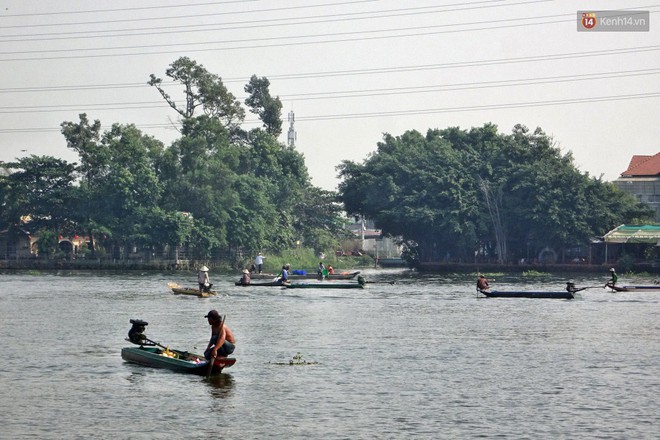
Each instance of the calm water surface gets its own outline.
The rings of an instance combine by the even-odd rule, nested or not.
[[[363,290],[329,290],[233,287],[234,277],[210,274],[223,295],[206,299],[172,295],[166,285],[171,281],[194,286],[194,273],[157,274],[29,273],[0,274],[0,338],[3,355],[0,359],[0,438],[233,438],[571,438],[625,439],[658,438],[660,423],[660,293],[612,293],[600,288],[585,290],[577,300],[509,299],[476,298],[473,275],[419,275],[405,271],[365,271],[369,281],[398,281],[394,284],[373,283]],[[152,339],[178,349],[202,352],[211,333],[203,315],[213,307],[222,312],[237,336],[236,365],[212,380],[124,363],[120,355],[132,317],[149,321],[146,333]],[[498,289],[560,290],[568,277],[554,276],[535,278],[500,275],[496,281]],[[605,273],[574,279],[578,286],[602,285],[609,278]],[[319,365],[283,366],[297,353]],[[650,283],[650,279],[624,280],[623,284]]]

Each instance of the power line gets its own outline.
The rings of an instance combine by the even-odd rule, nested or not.
[[[294,6],[264,9],[258,10],[236,11],[232,11],[204,14],[205,17],[216,16],[232,15],[269,12],[287,11],[332,6],[339,6],[351,4],[376,2],[380,0],[354,0],[352,1],[337,2],[313,5]],[[31,24],[29,27],[54,27],[85,25],[93,25],[115,23],[140,22],[158,20],[162,20],[188,18],[199,18],[199,14],[192,14],[188,15],[179,15],[168,17],[151,17],[109,20],[66,23]],[[0,29],[21,28],[25,28],[25,24],[21,25],[0,26]],[[492,0],[495,1],[503,1],[501,0]]]
[[[83,48],[10,51],[1,51],[0,55],[58,53],[74,51],[97,51],[143,49],[167,47],[171,48],[203,45],[245,43],[311,38],[333,38],[347,36],[358,36],[357,38],[351,38],[351,42],[357,39],[374,39],[359,37],[359,36],[387,32],[404,32],[460,26],[469,26],[490,23],[497,23],[563,17],[570,17],[570,21],[575,20],[575,14],[559,14],[555,15],[513,18],[463,23],[422,26],[415,26],[381,30],[370,30],[346,32],[339,32],[291,36],[284,36],[212,41],[159,44],[150,44],[126,46]],[[455,31],[434,32],[436,31],[405,35],[381,36],[376,38],[385,38],[426,35]],[[523,25],[549,24],[567,21],[568,20],[560,20],[537,23],[527,23]],[[498,26],[475,29],[469,29],[466,31],[498,28]],[[332,40],[330,41],[318,41],[315,43],[343,41],[341,40]],[[505,27],[515,27],[520,25],[510,25]]]
[[[495,104],[427,109],[402,110],[383,112],[352,113],[299,117],[297,121],[319,121],[384,117],[420,115],[427,114],[436,114],[452,112],[461,112],[536,107],[548,107],[562,105],[639,99],[660,98],[660,91],[636,94],[618,95],[578,98],[572,98],[560,100],[534,101],[528,102]],[[60,131],[60,127],[45,127],[43,128],[14,128],[0,129],[0,134],[13,133],[24,133],[55,132]],[[167,124],[132,124],[141,129],[148,128],[172,128],[171,122]],[[244,124],[257,124],[262,122],[257,120],[245,120]]]
[[[533,23],[511,24],[499,26],[491,26],[478,28],[419,32],[406,34],[369,36],[367,35],[376,33],[417,30],[449,26],[468,25],[497,22],[497,20],[457,24],[415,27],[383,30],[334,33],[298,36],[277,37],[190,43],[177,43],[154,45],[122,46],[113,47],[78,49],[65,49],[26,51],[0,52],[0,55],[33,54],[46,53],[57,53],[77,51],[76,55],[54,56],[47,56],[0,59],[0,62],[13,61],[37,61],[63,59],[74,59],[145,55],[172,54],[171,50],[126,53],[80,54],[81,51],[117,50],[132,49],[144,49],[162,47],[181,47],[195,45],[203,45],[237,43],[252,43],[257,41],[286,40],[287,42],[268,44],[254,44],[247,46],[216,47],[199,49],[189,48],[185,49],[187,54],[199,52],[279,47],[300,46],[316,44],[366,41],[384,39],[414,37],[435,35],[449,33],[477,31],[561,23],[575,20],[571,13],[571,19],[564,19]],[[311,38],[313,37],[337,37],[333,39],[309,41],[299,41],[291,42],[291,38]],[[510,19],[501,21],[538,19],[544,17]]]
[[[654,69],[643,69],[613,72],[600,72],[576,75],[569,75],[475,82],[434,85],[371,89],[335,91],[327,92],[299,93],[279,96],[282,101],[294,101],[328,99],[360,98],[365,97],[439,92],[482,89],[544,84],[550,84],[591,80],[589,81],[616,78],[622,78],[660,74],[660,68]],[[68,111],[75,109],[84,109],[88,111],[125,110],[156,108],[170,108],[163,100],[159,101],[123,102],[76,104],[63,104],[32,106],[0,106],[0,114],[57,112]]]
[[[198,3],[173,5],[165,5],[122,8],[89,10],[74,10],[54,12],[40,12],[24,14],[4,14],[0,16],[0,19],[6,18],[23,17],[49,16],[58,15],[65,15],[80,14],[95,13],[118,12],[124,12],[142,10],[158,10],[183,7],[187,8],[199,6],[220,5],[236,3],[255,2],[260,0],[228,0],[230,1]]]
[[[479,60],[462,62],[386,67],[382,68],[342,70],[319,72],[291,73],[275,75],[266,75],[271,80],[290,80],[331,77],[396,73],[415,71],[486,66],[547,61],[566,59],[604,56],[647,52],[660,50],[660,45],[653,45],[583,52],[572,52],[524,57],[520,57]],[[47,86],[15,88],[0,88],[0,93],[45,92],[127,88],[144,87],[152,87],[145,83],[127,83]],[[247,78],[223,78],[223,83],[244,82]],[[165,87],[178,85],[174,83],[163,83]]]
[[[156,26],[147,28],[136,28],[125,31],[113,30],[100,30],[65,32],[65,36],[60,32],[56,33],[24,34],[17,36],[11,36],[1,35],[2,42],[21,42],[44,41],[40,38],[23,38],[27,37],[48,37],[46,41],[79,39],[83,39],[150,35],[177,34],[186,33],[241,29],[272,27],[292,26],[335,22],[339,21],[343,22],[359,20],[369,20],[385,18],[410,16],[424,14],[439,13],[509,6],[527,5],[537,3],[547,2],[553,0],[531,0],[514,3],[490,5],[476,7],[464,6],[451,9],[446,8],[455,5],[429,6],[410,8],[404,8],[375,11],[355,12],[336,14],[330,14],[302,17],[291,17],[275,19],[252,20],[227,23],[218,24]],[[79,36],[82,34],[97,34],[95,35]],[[505,0],[490,0],[500,2]],[[116,33],[124,31],[129,33]],[[111,35],[98,35],[99,33]],[[483,1],[472,3],[484,3]]]

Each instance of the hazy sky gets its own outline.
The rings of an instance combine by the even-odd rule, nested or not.
[[[164,103],[156,89],[146,85],[151,72],[164,79],[166,67],[181,56],[187,56],[220,76],[233,94],[243,102],[243,88],[252,74],[269,78],[271,93],[282,99],[284,127],[281,141],[286,143],[287,113],[295,111],[296,148],[303,153],[314,184],[330,190],[337,187],[335,166],[345,159],[360,162],[374,151],[384,132],[397,136],[412,128],[420,131],[457,126],[465,129],[493,122],[506,134],[519,122],[532,129],[539,126],[554,139],[563,152],[572,152],[579,170],[610,180],[616,179],[635,154],[657,154],[660,150],[660,3],[640,0],[583,1],[513,0],[458,1],[454,0],[246,0],[238,1],[152,0],[74,1],[0,0],[0,162],[28,155],[50,155],[77,162],[77,155],[67,148],[58,126],[64,121],[78,121],[79,112],[101,121],[105,129],[114,123],[133,123],[168,146],[176,137],[177,114]],[[577,10],[645,10],[650,12],[650,32],[578,32]],[[256,125],[256,117],[248,112],[246,129]],[[171,88],[172,97],[183,97],[178,88]]]

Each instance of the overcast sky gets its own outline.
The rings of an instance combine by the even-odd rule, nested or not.
[[[271,93],[282,99],[284,127],[281,141],[286,143],[287,113],[295,112],[296,148],[303,153],[314,185],[333,190],[338,183],[335,167],[343,160],[361,162],[374,151],[384,132],[397,136],[412,128],[424,133],[429,129],[456,126],[466,129],[492,122],[505,134],[517,123],[544,129],[565,153],[572,152],[579,170],[614,181],[627,167],[632,156],[660,152],[660,2],[628,0],[594,1],[506,0],[461,1],[453,0],[243,0],[239,1],[153,0],[74,1],[0,0],[0,161],[10,161],[26,155],[49,155],[75,162],[78,156],[67,148],[58,126],[64,121],[78,121],[78,114],[85,112],[91,120],[99,119],[106,129],[113,123],[133,123],[168,146],[177,136],[177,114],[164,103],[156,89],[145,85],[152,73],[164,78],[168,65],[185,55],[221,77],[234,96],[244,101],[243,87],[254,73],[271,81]],[[650,32],[578,32],[577,10],[645,10],[650,12]],[[248,112],[245,128],[256,126],[255,116]],[[183,96],[173,87],[172,97]]]

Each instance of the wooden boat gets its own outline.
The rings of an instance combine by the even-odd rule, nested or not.
[[[332,274],[328,275],[327,280],[349,280],[355,278],[361,271],[355,271],[353,272],[345,272]],[[313,273],[308,273],[304,275],[293,274],[289,274],[289,280],[306,279],[319,279],[319,275],[315,272]],[[251,279],[267,279],[272,280],[277,277],[277,274],[253,273],[251,275]]]
[[[494,291],[480,290],[481,293],[488,297],[499,298],[538,298],[561,299],[574,299],[574,293],[566,291]]]
[[[195,354],[177,350],[164,349],[152,346],[147,347],[143,346],[137,347],[126,347],[122,348],[121,355],[123,359],[129,362],[138,364],[150,367],[167,369],[178,372],[202,375],[207,375],[209,370],[209,362],[204,357]],[[212,369],[211,374],[218,374],[225,368],[232,366],[237,360],[233,358],[217,358]]]
[[[178,294],[194,296],[201,297],[207,297],[216,295],[217,293],[216,291],[200,292],[198,288],[187,287],[183,287],[178,284],[174,283],[168,283],[168,287],[171,289],[174,294]]]
[[[649,285],[647,286],[607,286],[615,291],[620,292],[643,292],[660,291],[660,285]]]
[[[285,287],[290,288],[306,288],[329,289],[339,289],[364,288],[364,284],[356,282],[342,282],[322,281],[317,282],[290,282],[284,285]]]
[[[239,281],[238,281],[234,283],[237,286],[250,287],[255,286],[253,287],[262,286],[284,286],[280,283],[275,281],[251,281],[249,285],[244,285]]]

